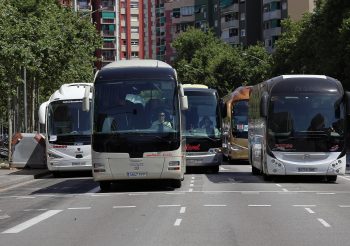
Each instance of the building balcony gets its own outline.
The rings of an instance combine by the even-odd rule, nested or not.
[[[280,36],[281,34],[281,27],[274,27],[276,28],[272,28],[264,30],[263,35],[264,35],[264,39],[269,38],[273,36]]]
[[[116,47],[115,43],[111,42],[104,42],[103,45],[102,49],[116,49]]]
[[[105,62],[111,62],[115,61],[115,58],[117,57],[113,56],[102,56],[102,61]]]
[[[267,12],[263,14],[263,21],[266,21],[274,19],[281,19],[281,10],[277,10],[273,11]]]
[[[239,20],[234,20],[227,22],[223,22],[221,23],[221,27],[222,29],[233,28],[239,28]]]
[[[92,9],[92,7],[90,3],[88,2],[90,1],[78,1],[77,3],[77,7],[78,11],[91,11]]]
[[[236,3],[234,4],[233,4],[223,9],[222,8],[221,15],[223,15],[229,12],[239,12],[239,5],[240,4]]]
[[[131,33],[131,39],[139,39],[139,33]]]
[[[139,14],[139,9],[130,9],[130,14],[136,14],[134,15]]]
[[[114,31],[107,30],[103,30],[102,32],[101,30],[101,35],[105,37],[115,37],[116,36],[116,32]]]
[[[132,45],[131,47],[131,51],[134,52],[140,51],[138,50],[140,49],[138,45]]]
[[[105,19],[101,18],[101,20],[100,18],[101,24],[115,24],[115,19]]]
[[[120,14],[125,15],[126,13],[126,12],[125,8],[121,8],[120,10]]]
[[[138,27],[140,25],[139,21],[131,21],[130,24],[131,27]]]
[[[234,37],[229,37],[221,38],[221,41],[222,39],[225,43],[232,44],[239,44],[239,36],[232,36]]]
[[[126,39],[126,33],[121,33],[121,37],[120,35],[121,39]]]

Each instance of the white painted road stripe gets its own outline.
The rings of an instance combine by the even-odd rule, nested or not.
[[[350,205],[339,205],[339,207],[344,208],[350,208]]]
[[[191,188],[190,187],[189,192],[193,192],[193,189]]]
[[[181,207],[180,212],[180,214],[184,214],[186,210],[186,207]]]
[[[179,207],[182,205],[158,205],[158,207]]]
[[[326,221],[320,218],[318,218],[318,221],[323,225],[326,227],[331,227]]]
[[[310,214],[314,214],[315,212],[309,208],[305,208],[305,210],[309,212]]]
[[[91,209],[91,207],[71,207],[73,208],[68,208],[68,210],[84,210]]]
[[[250,204],[252,205],[248,205],[248,207],[271,207],[271,205],[265,204],[257,205],[259,204]]]
[[[182,219],[176,219],[175,224],[174,222],[174,226],[180,226]]]
[[[276,186],[281,187],[281,185],[280,184],[276,184]]]
[[[333,195],[336,193],[330,192],[326,192],[322,193],[316,193],[319,195]]]
[[[338,177],[339,177],[346,180],[350,181],[350,178],[346,178],[350,176],[346,176],[346,177],[338,175]]]
[[[113,206],[113,208],[135,208],[136,206],[131,205],[129,206]]]
[[[190,178],[193,180],[196,178],[193,176]]]
[[[190,187],[193,187],[194,185],[195,184],[190,184]]]
[[[14,233],[18,233],[36,224],[57,214],[61,212],[63,210],[50,210],[46,212],[31,219],[18,225],[7,230],[1,233],[4,233],[2,234]]]
[[[288,192],[288,190],[284,188],[282,189],[284,192]]]

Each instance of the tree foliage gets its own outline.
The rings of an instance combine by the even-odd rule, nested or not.
[[[173,46],[176,50],[176,56],[174,65],[178,72],[181,83],[200,84],[204,84],[213,88],[217,88],[220,95],[224,95],[232,91],[236,88],[242,85],[255,84],[261,82],[270,76],[271,66],[272,59],[261,45],[252,46],[246,49],[230,46],[214,36],[213,32],[203,32],[197,29],[192,28],[181,34],[173,43]]]
[[[91,24],[89,16],[79,16],[70,9],[62,7],[54,0],[0,0],[0,94],[1,98],[0,105],[3,109],[7,103],[6,99],[8,95],[14,96],[17,87],[23,87],[22,78],[23,67],[26,67],[28,83],[27,86],[29,96],[34,88],[39,87],[41,97],[39,101],[43,102],[55,90],[64,83],[87,81],[91,81],[93,77],[93,73],[94,51],[101,46],[101,38],[98,34],[95,27]],[[5,113],[7,110],[1,111]],[[5,114],[2,115],[3,119]]]

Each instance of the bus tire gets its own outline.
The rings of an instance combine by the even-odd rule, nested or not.
[[[332,183],[336,182],[337,178],[337,175],[330,175],[328,176],[327,176],[326,180],[328,181],[326,182],[331,182]]]
[[[175,179],[177,180],[172,180],[172,187],[175,188],[181,188],[182,182],[179,178],[179,180]]]
[[[260,170],[253,166],[252,167],[252,175],[260,175]]]
[[[99,184],[101,191],[108,191],[110,190],[111,182],[109,181],[100,181]]]

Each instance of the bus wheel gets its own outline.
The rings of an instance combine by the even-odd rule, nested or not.
[[[172,180],[172,187],[175,188],[181,188],[182,183],[181,180]]]
[[[337,178],[337,175],[329,175],[331,176],[327,176],[326,180],[328,181],[326,182],[336,182]]]
[[[101,191],[109,191],[110,189],[111,184],[110,181],[100,181],[99,184]]]
[[[260,170],[253,166],[252,167],[252,174],[255,175],[259,175],[260,174]]]

